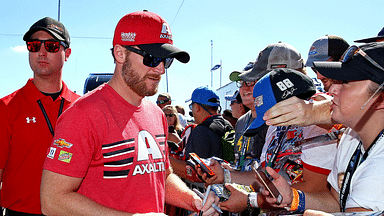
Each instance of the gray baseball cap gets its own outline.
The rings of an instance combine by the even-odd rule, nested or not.
[[[338,61],[349,46],[349,44],[342,38],[338,36],[332,35],[326,35],[322,37],[321,37],[314,41],[309,50],[308,54],[308,58],[306,62],[305,66],[309,67],[313,67],[313,62],[316,61],[327,61],[331,58],[336,61]]]
[[[253,81],[258,80],[272,70],[278,68],[301,69],[304,65],[303,60],[300,53],[291,45],[281,42],[270,44],[261,51],[256,61],[252,70],[243,73],[238,76],[244,81]]]

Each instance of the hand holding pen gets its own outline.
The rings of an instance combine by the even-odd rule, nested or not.
[[[202,200],[203,198],[203,204],[202,202],[203,207],[205,205],[210,192],[211,186],[208,186],[206,192],[205,196],[198,190],[195,188],[193,190]],[[214,203],[210,206],[213,208],[218,212],[221,213],[223,213],[221,209],[215,204]],[[200,211],[199,216],[203,214],[203,211]]]

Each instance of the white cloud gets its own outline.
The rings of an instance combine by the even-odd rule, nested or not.
[[[20,45],[22,46],[11,47],[11,50],[15,51],[13,52],[23,53],[28,52],[26,45]]]

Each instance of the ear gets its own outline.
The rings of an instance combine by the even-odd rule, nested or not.
[[[65,51],[65,60],[66,62],[71,54],[71,48],[67,48]]]
[[[113,50],[116,61],[116,63],[118,63],[123,64],[126,58],[127,52],[127,51],[123,46],[119,45],[115,45]]]
[[[375,104],[374,102],[373,107],[375,110],[384,109],[384,92],[381,92],[375,101]]]

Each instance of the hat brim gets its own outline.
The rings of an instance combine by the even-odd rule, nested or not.
[[[258,80],[271,71],[273,70],[261,70],[263,71],[258,70],[254,67],[253,69],[245,72],[240,75],[239,76],[239,77],[241,80],[249,82]]]
[[[239,76],[242,72],[243,71],[235,71],[231,72],[231,73],[229,77],[230,80],[234,82],[236,81],[240,81],[241,80]]]
[[[185,63],[189,62],[190,58],[189,54],[185,51],[183,51],[176,47],[170,44],[164,43],[154,43],[152,44],[145,44],[137,45],[139,48],[152,55],[155,57],[160,58],[175,58],[179,61],[183,63]]]
[[[332,57],[328,56],[327,57],[321,58],[312,58],[307,60],[305,66],[308,67],[313,67],[313,62],[318,61],[327,61]]]
[[[47,32],[53,36],[55,38],[62,41],[64,41],[66,40],[54,31],[51,30],[47,28],[41,27],[37,27],[35,28],[34,28],[30,30],[24,35],[23,40],[25,41],[29,40],[32,35],[36,32],[42,30]]]
[[[344,64],[340,62],[314,62],[313,64],[316,70],[322,75],[328,78],[336,80],[348,80],[346,81],[362,80],[364,79],[362,74],[357,71],[353,66],[354,61],[352,61],[347,64]]]
[[[368,38],[357,40],[356,40],[353,42],[360,43],[365,43],[376,42],[377,39],[384,39],[384,36],[377,36],[375,37]]]

